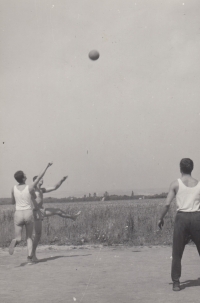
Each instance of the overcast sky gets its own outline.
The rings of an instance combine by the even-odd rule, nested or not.
[[[25,0],[5,0],[0,3],[1,44],[0,65],[1,80],[0,147],[0,197],[9,197],[11,188],[16,183],[12,175],[18,170],[23,170],[28,178],[27,183],[44,168],[49,161],[55,162],[45,176],[45,186],[52,185],[65,175],[70,177],[54,195],[59,197],[72,195],[108,192],[113,193],[119,190],[126,192],[139,189],[168,189],[170,182],[179,177],[179,163],[182,157],[189,157],[194,160],[195,166],[193,176],[200,179],[200,100],[200,3],[196,0],[178,1],[143,0],[137,1],[125,0],[42,0],[29,1]],[[100,58],[96,61],[91,61],[88,57],[88,52],[96,48],[100,53]]]

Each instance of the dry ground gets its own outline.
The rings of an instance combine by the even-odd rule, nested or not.
[[[120,246],[114,247],[92,246],[67,247],[53,246],[40,246],[38,251],[39,263],[32,265],[26,264],[26,248],[17,248],[13,256],[9,255],[7,249],[0,249],[0,293],[1,303],[9,303],[13,302],[28,303],[54,303],[68,302],[97,303],[120,303],[139,302],[143,303],[168,302],[198,302],[200,289],[199,256],[194,246],[187,246],[183,257],[182,288],[182,292],[173,292],[170,278],[171,254],[171,247],[128,247]]]

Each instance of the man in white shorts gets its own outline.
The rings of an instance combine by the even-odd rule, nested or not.
[[[31,185],[26,185],[26,176],[23,171],[17,171],[14,176],[19,185],[15,185],[12,189],[12,204],[15,204],[16,210],[14,216],[15,238],[11,242],[9,248],[9,252],[11,256],[14,251],[15,246],[21,242],[22,238],[22,230],[24,225],[26,229],[27,248],[28,250],[28,256],[27,260],[31,262],[32,256],[32,243],[33,221],[34,223],[33,214],[33,207],[36,208],[37,206],[33,198],[35,188],[46,172],[46,170],[53,164],[49,162],[47,166],[42,173],[38,175],[38,176]]]
[[[173,283],[173,291],[180,291],[181,289],[179,280],[181,276],[181,261],[185,246],[188,242],[188,239],[191,237],[197,248],[199,254],[200,256],[200,182],[192,177],[191,173],[193,169],[193,161],[188,158],[183,158],[180,163],[181,178],[171,183],[169,191],[164,208],[161,214],[160,219],[158,223],[160,230],[164,224],[164,217],[168,211],[171,203],[176,195],[177,211],[174,226],[173,240],[172,259],[171,275]]]
[[[52,215],[57,215],[63,218],[67,218],[71,219],[75,221],[78,216],[81,214],[80,210],[77,214],[71,215],[68,214],[62,210],[58,208],[44,208],[43,203],[43,194],[46,193],[57,190],[61,185],[67,178],[67,176],[64,176],[55,186],[46,188],[42,187],[43,183],[43,182],[42,178],[38,183],[35,189],[35,194],[36,196],[35,201],[37,205],[36,209],[33,210],[34,219],[35,231],[35,236],[33,241],[32,260],[35,262],[39,261],[38,260],[36,256],[36,251],[39,241],[41,237],[42,229],[42,222],[44,218],[45,217],[54,216]],[[36,175],[33,179],[33,181],[37,179],[38,178]]]

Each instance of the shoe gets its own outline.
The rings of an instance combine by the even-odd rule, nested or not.
[[[32,257],[32,261],[36,263],[37,262],[40,260],[36,258],[38,257],[34,256]]]
[[[9,253],[11,256],[14,252],[14,249],[16,245],[16,239],[13,239],[11,242],[10,246],[9,247]]]
[[[173,285],[173,291],[180,291],[181,290],[180,286],[180,282],[174,282]]]
[[[27,264],[31,265],[37,263],[31,258],[33,257],[29,256],[27,258]]]

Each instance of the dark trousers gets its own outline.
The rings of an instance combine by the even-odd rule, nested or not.
[[[188,238],[191,237],[197,248],[199,254],[200,256],[200,212],[177,212],[174,225],[173,241],[172,260],[171,276],[173,282],[178,282],[180,278],[181,274],[181,261],[184,249],[188,241]]]

